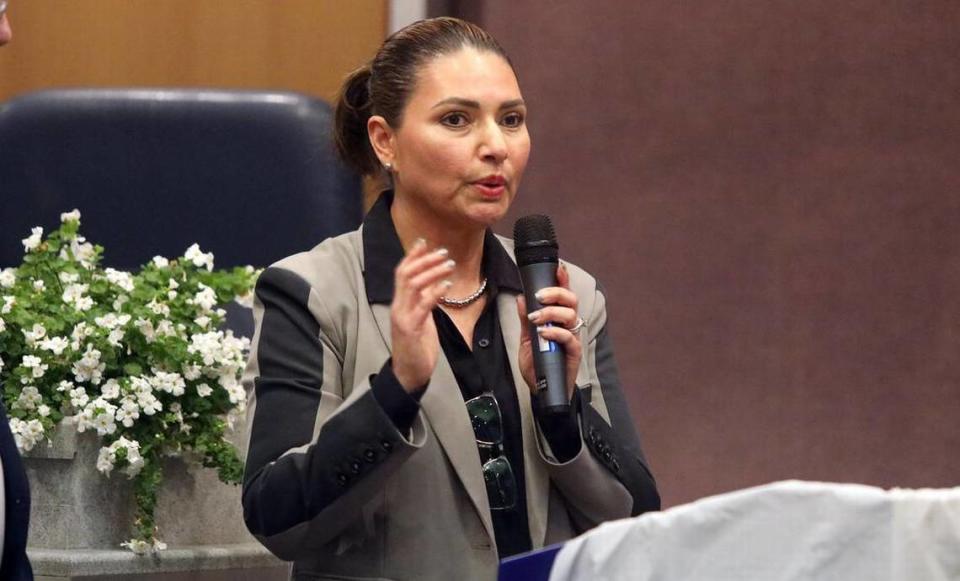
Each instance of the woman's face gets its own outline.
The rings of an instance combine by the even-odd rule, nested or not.
[[[392,157],[394,183],[398,197],[405,196],[417,205],[417,209],[461,225],[490,225],[505,214],[515,196],[528,159],[530,140],[525,121],[526,110],[516,78],[509,64],[494,52],[465,48],[456,52],[434,58],[421,68],[400,123],[391,135]]]

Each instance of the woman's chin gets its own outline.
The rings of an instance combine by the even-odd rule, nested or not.
[[[506,214],[509,208],[509,203],[502,201],[497,203],[478,204],[470,208],[467,214],[469,221],[485,227],[489,227],[500,221]]]

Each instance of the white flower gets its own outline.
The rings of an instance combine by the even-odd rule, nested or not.
[[[99,435],[108,435],[116,432],[117,428],[113,415],[109,414],[109,411],[96,415],[91,423],[92,427],[96,430]]]
[[[161,256],[156,256],[151,260],[156,267],[161,269],[169,267],[169,260]]]
[[[211,253],[204,253],[200,250],[199,245],[195,243],[186,250],[184,257],[198,267],[206,267],[207,271],[212,271],[213,267],[214,255]]]
[[[33,378],[41,378],[49,367],[48,365],[42,363],[42,361],[38,356],[27,355],[22,358],[22,366],[31,369]]]
[[[5,268],[0,271],[0,287],[5,288],[11,288],[15,284],[16,280],[16,269],[12,268]]]
[[[120,396],[120,384],[116,379],[110,378],[101,387],[101,397],[106,400],[111,400]]]
[[[118,287],[127,292],[133,292],[134,288],[133,276],[130,273],[116,270],[112,268],[106,268],[104,272],[107,280]]]
[[[110,344],[115,347],[119,347],[123,338],[125,333],[123,329],[113,329],[108,335],[107,339]]]
[[[148,343],[153,343],[156,338],[156,332],[152,323],[148,320],[139,317],[134,323],[135,327],[143,334]]]
[[[39,345],[41,349],[51,351],[54,355],[58,356],[62,354],[71,343],[64,337],[51,337],[41,341]]]
[[[76,325],[71,333],[71,349],[75,351],[80,351],[82,342],[87,338],[94,334],[94,329],[92,328],[84,322],[81,322]]]
[[[74,305],[75,310],[79,312],[86,311],[91,309],[93,305],[93,300],[88,296],[84,296],[77,299]]]
[[[210,386],[205,383],[199,384],[196,388],[197,392],[200,397],[206,397],[212,394],[214,390]]]
[[[139,539],[133,539],[121,543],[121,546],[127,548],[134,553],[139,555],[143,555],[151,551],[152,547],[151,544],[146,541]]]
[[[3,305],[0,309],[0,314],[7,314],[11,312],[12,308],[16,302],[16,297],[8,295],[3,297]]]
[[[98,456],[96,466],[97,470],[104,474],[109,474],[113,470],[115,462],[115,452],[108,447],[101,447]]]
[[[161,336],[172,337],[176,336],[176,330],[172,322],[168,320],[161,320],[158,324],[156,328],[156,333]]]
[[[22,240],[26,253],[36,249],[40,244],[43,233],[43,228],[38,226],[31,229],[32,234],[28,237]]]
[[[42,417],[48,417],[51,411],[49,407],[45,404],[40,404],[37,409],[37,413]]]
[[[98,455],[97,468],[103,473],[108,474],[112,471],[116,463],[118,454],[122,450],[124,453],[124,461],[128,464],[124,471],[131,478],[137,474],[143,467],[143,459],[139,452],[140,444],[135,440],[129,440],[121,436],[107,447],[102,447]]]
[[[0,370],[1,372],[4,367],[4,362],[1,356],[0,358]]]
[[[21,392],[18,398],[13,405],[19,409],[28,410],[34,409],[42,402],[42,398],[38,390],[35,386],[25,386]]]
[[[106,365],[100,361],[101,352],[93,347],[92,345],[88,345],[86,351],[81,359],[73,364],[72,369],[77,382],[90,381],[93,385],[98,385],[102,378],[102,373],[105,369]]]
[[[205,315],[202,315],[194,319],[194,322],[200,327],[205,329],[210,324],[211,318]]]
[[[23,334],[26,342],[29,346],[33,347],[42,339],[46,336],[46,328],[41,324],[35,323],[30,330],[23,330]]]
[[[61,213],[60,217],[61,223],[74,222],[79,222],[81,215],[78,209],[75,209],[71,211],[66,213]]]
[[[0,333],[3,333],[6,329],[6,325],[5,321],[1,318],[0,319]]]
[[[201,368],[197,365],[189,364],[185,364],[182,370],[184,378],[189,381],[193,381],[197,379],[201,376]]]
[[[217,297],[213,289],[201,283],[199,285],[200,290],[193,298],[188,300],[188,303],[196,305],[201,308],[202,312],[206,313],[210,312],[217,303]]]
[[[62,300],[67,304],[75,303],[78,299],[82,298],[89,288],[88,284],[83,284],[73,283],[75,284],[70,284],[65,287],[62,296]]]
[[[33,281],[32,286],[35,291],[40,292],[44,291],[45,289],[45,282],[41,279],[37,279]]]
[[[153,389],[150,383],[146,378],[138,376],[130,378],[131,386],[131,391],[139,397],[147,395],[152,395]]]
[[[71,334],[71,339],[76,340],[82,340],[93,335],[94,329],[89,326],[86,322],[79,322],[74,328]]]
[[[146,394],[138,394],[137,402],[144,414],[151,416],[160,411],[162,411],[162,403],[151,393]]]
[[[62,272],[58,275],[61,282],[68,285],[77,282],[79,279],[79,275],[75,273],[66,272]]]
[[[143,467],[143,459],[139,452],[140,444],[135,440],[129,440],[122,436],[107,447],[102,447],[99,453],[97,465],[98,470],[106,474],[110,473],[116,464],[118,452],[124,451],[124,461],[129,465],[124,471],[131,477],[135,476]]]
[[[121,327],[127,324],[131,320],[131,316],[128,314],[123,314],[109,313],[101,317],[95,317],[94,322],[99,326],[108,329],[116,329],[117,327]]]
[[[172,300],[176,299],[178,295],[177,291],[170,290],[169,292],[168,290],[167,296],[168,300]]]
[[[188,353],[200,355],[205,366],[214,366],[220,357],[222,350],[221,340],[224,334],[218,330],[213,332],[195,334],[191,336],[191,343],[188,347]]]
[[[70,402],[74,409],[80,410],[86,406],[89,401],[89,397],[84,388],[82,387],[78,387],[69,391]]]
[[[115,300],[112,305],[113,309],[118,312],[122,310],[123,305],[129,301],[129,297],[126,295],[119,295]]]
[[[135,446],[128,446],[126,459],[128,466],[123,470],[131,479],[138,474],[142,469],[144,465],[144,461],[139,452],[139,444],[134,441],[133,443],[138,445]]]
[[[169,316],[170,313],[169,306],[163,303],[158,303],[155,299],[146,305],[155,315]]]
[[[43,424],[40,421],[35,419],[27,421],[20,420],[16,418],[9,418],[10,429],[14,436],[15,444],[21,452],[29,451],[43,438],[44,434]]]
[[[58,392],[65,392],[73,390],[75,386],[73,383],[67,380],[63,380],[58,384],[57,388],[56,388]]]
[[[73,260],[76,260],[84,269],[90,269],[93,265],[92,261],[95,255],[95,250],[93,245],[87,242],[83,236],[77,236],[76,239],[70,241],[69,247],[64,246],[59,253],[59,257],[64,260],[71,260],[71,254]]]
[[[175,279],[171,278],[168,281],[168,286],[171,290],[179,288],[179,284]]]
[[[246,394],[241,384],[235,384],[227,389],[228,395],[230,402],[234,404],[239,412],[246,409]]]
[[[154,370],[154,376],[148,379],[154,389],[168,393],[178,397],[184,394],[185,388],[185,382],[182,376],[177,373],[170,373]]]
[[[139,411],[139,407],[136,402],[131,396],[126,396],[120,403],[119,409],[116,412],[116,420],[121,422],[126,427],[133,427],[134,421],[140,417]]]
[[[83,410],[77,417],[77,432],[83,432],[88,428],[92,428],[96,430],[98,434],[102,436],[112,434],[116,431],[117,427],[115,421],[116,406],[102,398],[97,398],[86,405]]]

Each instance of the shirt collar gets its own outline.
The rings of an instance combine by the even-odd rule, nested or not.
[[[393,192],[389,190],[382,193],[363,221],[362,235],[364,259],[364,278],[368,303],[392,303],[394,287],[394,270],[403,257],[404,252],[391,218],[390,209],[393,199]],[[487,278],[492,294],[503,288],[522,293],[522,286],[517,266],[510,255],[490,229],[485,233],[482,263],[482,271]]]

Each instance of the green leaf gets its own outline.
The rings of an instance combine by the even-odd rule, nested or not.
[[[128,363],[123,366],[123,371],[125,375],[130,376],[138,376],[142,375],[143,371],[142,366],[136,363]]]

